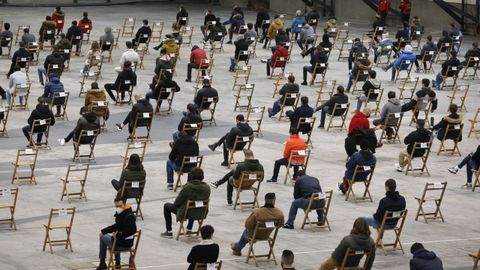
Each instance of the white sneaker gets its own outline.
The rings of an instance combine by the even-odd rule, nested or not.
[[[448,171],[453,174],[457,174],[458,170],[458,167],[457,166],[455,167],[448,168]]]
[[[398,162],[397,164],[396,162],[395,167],[398,173],[399,172],[403,172],[403,167],[400,166]]]
[[[57,139],[58,143],[62,146],[66,145],[65,144],[65,139],[61,138],[62,139]]]
[[[472,184],[471,183],[467,183],[463,185],[462,184],[462,188],[467,188],[468,189],[472,188]]]

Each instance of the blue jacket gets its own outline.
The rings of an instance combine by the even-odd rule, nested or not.
[[[294,188],[294,199],[304,198],[308,198],[314,193],[322,192],[322,190],[318,179],[314,177],[305,175],[300,177],[299,177],[295,183]]]
[[[412,62],[414,62],[416,59],[416,54],[413,52],[408,52],[405,51],[401,52],[399,57],[397,58],[393,64],[393,67],[396,68],[399,66],[400,66],[401,62],[405,60],[409,60]],[[406,67],[402,67],[402,69],[404,68],[406,69],[407,67],[406,65]]]
[[[304,18],[305,17],[297,16],[293,18],[291,26],[291,32],[294,33],[300,33],[302,29],[302,27],[306,22]],[[300,25],[302,26],[299,26]]]
[[[416,250],[413,254],[413,258],[410,261],[410,270],[443,270],[443,267],[441,259],[437,257],[435,253],[431,251],[429,251],[425,249],[418,249],[420,250]]]
[[[308,105],[303,105],[299,106],[293,111],[287,111],[286,114],[290,119],[290,128],[296,128],[299,120],[301,117],[308,118],[312,117],[314,112],[312,107],[311,107],[307,104]],[[301,125],[299,128],[299,132],[305,133],[304,134],[309,132],[311,128],[310,125]]]
[[[372,166],[376,164],[376,159],[374,155],[369,151],[366,151],[362,150],[358,152],[355,152],[347,162],[346,165],[345,177],[350,180],[353,175],[355,170],[355,169],[357,165],[362,166]],[[362,179],[358,176],[356,180],[364,180],[366,179]]]
[[[59,78],[54,74],[53,74],[49,76],[49,81],[46,85],[44,91],[43,97],[47,98],[51,98],[55,95],[53,94],[59,92],[64,92],[64,85],[61,83]]]
[[[15,51],[11,59],[12,63],[16,63],[18,57],[19,58],[27,58],[32,56],[31,53],[24,48],[20,48],[16,51]]]

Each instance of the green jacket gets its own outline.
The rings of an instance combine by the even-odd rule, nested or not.
[[[120,179],[120,184],[122,188],[124,183],[126,181],[130,181],[134,182],[136,181],[140,182],[140,186],[144,186],[146,177],[146,173],[142,165],[142,168],[133,168],[129,169],[127,168],[122,171]],[[132,189],[123,196],[126,198],[130,198],[139,197],[143,195],[143,190],[136,189]],[[117,196],[121,196],[121,188],[118,192]]]
[[[238,163],[237,166],[234,171],[233,176],[234,181],[234,185],[237,186],[239,185],[239,179],[241,175],[242,172],[247,171],[259,171],[263,172],[264,171],[263,167],[256,158],[251,160],[246,160],[243,162]],[[249,188],[247,187],[243,186],[245,187],[243,188]]]
[[[208,200],[210,196],[210,188],[205,182],[198,180],[191,180],[184,185],[184,186],[175,200],[174,204],[177,210],[177,221],[182,221],[186,211],[187,205],[188,200],[193,201],[199,201]],[[195,209],[189,211],[188,219],[197,220],[203,218],[203,208]]]

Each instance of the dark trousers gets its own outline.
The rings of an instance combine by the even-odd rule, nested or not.
[[[128,124],[128,128],[130,135],[133,131],[133,127],[130,122],[132,112],[131,113],[131,110],[125,118],[123,122],[123,124],[124,126]]]
[[[284,158],[282,158],[275,161],[273,174],[272,178],[273,180],[277,180],[279,172],[281,166],[288,166],[288,159]],[[294,170],[294,172],[293,177],[295,178],[299,169],[298,166],[292,166]]]
[[[108,94],[114,102],[115,100],[116,102],[116,97],[113,93],[113,91],[117,91],[118,90],[114,89],[114,84],[105,84],[104,87]],[[125,96],[125,92],[123,91],[120,92],[121,98],[123,100]]]
[[[117,191],[121,189],[122,187],[120,183],[121,182],[115,179],[114,179],[110,181],[112,182],[111,183],[115,190],[117,190]]]
[[[24,135],[27,139],[28,140],[30,141],[30,136],[31,126],[29,125],[25,126],[22,129]],[[41,143],[43,137],[43,133],[37,133],[37,143]]]
[[[219,140],[218,140],[216,144],[218,145],[216,146],[219,146],[223,144],[223,151],[224,163],[228,162],[228,151],[227,147],[225,143],[225,140],[227,135],[222,136]]]
[[[192,63],[188,63],[187,68],[187,80],[191,80],[192,70],[193,68],[198,69],[199,67],[199,65],[193,62]]]
[[[231,170],[230,172],[224,175],[221,180],[216,182],[216,183],[218,186],[224,184],[226,181],[227,183],[227,202],[232,202],[233,188],[233,187],[230,183],[229,179],[232,177],[233,177],[234,170]]]
[[[166,229],[168,232],[172,231],[172,213],[176,215],[177,211],[177,209],[173,203],[165,203],[164,206],[164,216],[166,225]],[[191,230],[193,226],[194,220],[188,220],[187,229],[187,230]]]

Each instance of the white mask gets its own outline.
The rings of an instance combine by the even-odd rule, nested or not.
[[[116,210],[117,215],[118,214],[122,213],[124,209],[120,207],[117,207]]]

